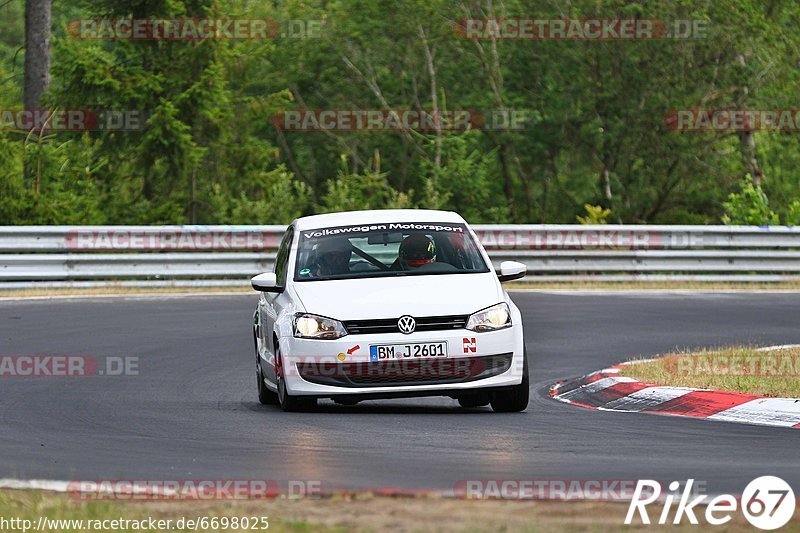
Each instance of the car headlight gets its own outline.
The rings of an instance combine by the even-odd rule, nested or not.
[[[500,303],[477,312],[471,315],[468,320],[466,326],[467,329],[480,332],[487,331],[491,331],[505,328],[511,326],[511,317],[509,308],[506,303]]]
[[[300,313],[295,316],[294,327],[294,336],[300,338],[327,339],[337,339],[348,334],[340,321],[324,317],[306,313]]]

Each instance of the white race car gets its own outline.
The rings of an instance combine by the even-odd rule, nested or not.
[[[508,412],[525,410],[529,399],[529,379],[521,315],[500,282],[524,277],[527,267],[514,261],[503,262],[496,273],[489,258],[465,220],[456,213],[430,210],[373,210],[300,217],[288,227],[277,253],[274,272],[252,277],[252,286],[261,293],[254,320],[258,397],[262,404],[278,404],[285,410],[302,410],[315,405],[318,398],[327,398],[349,406],[366,399],[448,395],[465,407],[491,406],[496,411]]]

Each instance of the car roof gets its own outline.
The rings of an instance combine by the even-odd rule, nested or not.
[[[456,213],[451,211],[416,209],[386,209],[384,210],[369,210],[342,212],[316,215],[299,218],[294,221],[295,228],[300,231],[304,230],[338,226],[400,222],[416,223],[423,222],[454,223],[466,223],[464,219]]]

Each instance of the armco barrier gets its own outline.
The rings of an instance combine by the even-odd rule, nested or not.
[[[695,279],[725,281],[773,281],[800,278],[800,228],[779,226],[765,227],[746,226],[560,225],[475,225],[474,229],[496,265],[505,260],[525,262],[529,269],[528,281],[597,279],[612,280]],[[62,286],[67,285],[168,285],[203,286],[244,284],[250,276],[271,269],[285,226],[9,226],[0,228],[0,287]]]

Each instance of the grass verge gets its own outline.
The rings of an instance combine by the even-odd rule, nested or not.
[[[351,494],[319,499],[279,499],[263,501],[203,502],[120,502],[76,501],[63,494],[39,491],[0,490],[0,517],[27,519],[36,524],[41,515],[51,519],[95,520],[134,519],[171,519],[209,517],[268,517],[269,531],[288,532],[346,532],[355,531],[444,532],[467,531],[473,532],[518,531],[552,532],[581,531],[615,532],[624,529],[652,529],[645,526],[623,526],[628,504],[620,502],[564,502],[542,501],[461,500],[436,497],[386,497],[367,494]],[[717,529],[721,531],[748,531],[748,524],[738,512],[731,523]],[[696,527],[687,524],[676,528],[669,526],[653,526],[653,530],[696,531]],[[51,527],[44,530],[56,533],[88,531],[69,527]],[[241,529],[221,529],[198,528],[197,531],[245,531]],[[152,529],[119,528],[115,531],[157,531]],[[790,523],[784,530],[800,532],[800,527]],[[657,520],[658,509],[651,512]],[[190,530],[173,528],[169,531]]]
[[[661,385],[711,389],[752,394],[773,397],[800,398],[800,347],[785,348],[767,351],[758,351],[758,348],[750,346],[733,346],[718,349],[669,354],[653,360],[639,362],[635,361],[621,368],[620,374],[644,382]]]
[[[193,288],[187,287],[112,287],[65,288],[0,289],[0,299],[5,298],[47,297],[66,296],[112,296],[178,294],[201,294],[218,293],[222,294],[233,293],[248,293],[257,294],[250,286],[229,286]]]
[[[553,281],[528,282],[521,281],[505,284],[507,290],[573,291],[578,290],[617,291],[661,291],[665,290],[684,291],[800,291],[800,282],[747,282],[733,283],[690,281]],[[89,296],[171,294],[216,293],[234,293],[255,292],[248,286],[227,286],[193,288],[185,287],[129,287],[121,286],[99,287],[32,288],[20,289],[0,289],[0,298],[52,297],[61,296]]]
[[[696,290],[715,291],[800,291],[800,281],[752,282],[722,282],[700,281],[565,281],[561,282],[553,281],[520,281],[504,284],[508,290],[528,290],[532,289],[545,290],[565,290],[632,291],[660,291],[665,290],[688,291]]]

